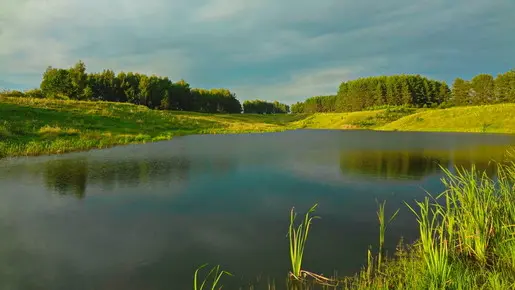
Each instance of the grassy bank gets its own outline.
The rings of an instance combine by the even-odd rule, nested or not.
[[[94,102],[6,97],[0,96],[0,157],[13,156],[26,156],[58,153],[108,147],[117,145],[158,141],[171,139],[171,137],[192,134],[207,134],[273,132],[303,128],[367,128],[377,117],[382,120],[384,110],[338,114],[300,115],[279,114],[275,115],[240,114],[204,114],[200,113],[151,110],[146,107],[124,103]],[[384,120],[378,123],[384,125]]]
[[[399,119],[383,126],[377,129],[384,130],[415,131],[463,132],[478,132],[501,133],[515,133],[515,104],[500,104],[496,105],[475,106],[463,107],[456,107],[444,109],[425,110]]]
[[[379,204],[378,214],[379,232],[378,245],[364,254],[368,261],[361,271],[352,277],[323,277],[305,270],[310,266],[302,264],[304,249],[312,225],[313,214],[316,205],[307,212],[303,220],[295,226],[295,215],[292,209],[289,229],[290,245],[290,253],[292,268],[287,289],[303,290],[312,289],[496,289],[515,289],[515,162],[499,166],[497,179],[493,179],[474,168],[467,170],[457,169],[456,173],[445,171],[446,175],[442,180],[447,189],[442,194],[427,197],[413,206],[406,203],[406,207],[412,212],[419,225],[419,240],[410,246],[399,243],[395,256],[387,258],[383,253],[384,235],[389,223],[393,221],[397,211],[386,216],[384,203]],[[270,284],[269,289],[279,289]]]
[[[170,139],[175,136],[194,134],[208,134],[273,132],[298,129],[357,129],[419,131],[487,132],[506,133],[515,133],[515,104],[507,104],[472,107],[461,107],[445,109],[415,109],[403,107],[348,113],[324,113],[291,115],[287,114],[267,115],[245,114],[204,114],[200,113],[152,110],[145,107],[125,103],[93,102],[7,97],[0,95],[0,157],[13,156],[26,156],[70,152],[126,144],[150,142]]]
[[[304,116],[279,115],[273,116],[247,115],[215,115],[186,112],[178,112],[151,110],[143,106],[121,103],[97,102],[90,102],[0,97],[0,157],[11,156],[24,156],[66,152],[96,148],[104,148],[115,145],[157,141],[170,139],[174,136],[191,134],[265,132],[281,131],[289,128],[285,125]]]

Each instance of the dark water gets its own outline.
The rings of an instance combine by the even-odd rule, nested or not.
[[[0,289],[146,289],[191,289],[193,272],[202,263],[220,264],[237,276],[225,280],[226,289],[234,289],[246,282],[273,278],[282,283],[289,269],[288,242],[286,237],[290,207],[294,206],[303,212],[317,201],[321,219],[314,222],[307,246],[304,269],[328,275],[354,273],[364,264],[368,245],[376,246],[378,238],[377,201],[387,200],[387,213],[401,207],[400,214],[387,231],[388,248],[393,249],[402,236],[408,242],[416,238],[416,226],[414,218],[403,203],[424,196],[424,191],[437,192],[442,191],[440,165],[451,168],[453,164],[468,167],[472,163],[493,174],[495,168],[487,164],[491,159],[503,160],[510,145],[515,144],[513,136],[477,134],[373,132],[361,131],[320,131],[302,130],[282,133],[240,135],[192,136],[177,138],[172,141],[55,156],[0,160]]]

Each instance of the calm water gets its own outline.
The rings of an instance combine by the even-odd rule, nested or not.
[[[424,196],[424,189],[434,193],[442,190],[440,164],[449,168],[454,164],[465,166],[475,163],[479,168],[494,172],[488,165],[489,159],[502,160],[509,146],[515,144],[515,137],[500,135],[347,131],[320,131],[303,130],[281,133],[238,135],[192,136],[177,138],[172,141],[55,156],[0,160],[0,289],[146,289],[191,289],[194,268],[204,263],[219,264],[239,277],[225,279],[226,289],[268,277],[283,281],[289,269],[287,230],[290,207],[294,206],[302,212],[318,201],[321,220],[315,220],[307,246],[304,269],[329,275],[336,271],[340,274],[352,274],[365,262],[367,247],[377,243],[378,231],[375,200],[388,200],[387,209],[390,213],[399,206],[402,210],[386,234],[391,250],[402,236],[407,242],[416,238],[416,225],[412,215],[402,203]]]

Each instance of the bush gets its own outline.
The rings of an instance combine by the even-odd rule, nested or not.
[[[20,91],[16,90],[9,90],[5,91],[0,93],[0,94],[7,97],[24,97],[24,93]]]
[[[31,98],[40,98],[40,99],[45,97],[43,93],[40,89],[30,89],[25,91],[25,96]]]

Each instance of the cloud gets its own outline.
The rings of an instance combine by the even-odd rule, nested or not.
[[[290,75],[289,79],[268,85],[259,86],[251,85],[238,87],[234,85],[233,89],[238,96],[246,96],[240,99],[253,99],[259,96],[267,96],[271,98],[279,98],[284,102],[290,104],[297,101],[301,101],[307,97],[318,95],[327,95],[334,94],[336,89],[342,81],[347,81],[354,78],[363,68],[361,67],[351,67],[341,66],[343,67],[323,68],[313,69],[301,71]]]
[[[184,78],[194,87],[226,87],[234,89],[241,99],[255,98],[274,99],[289,102],[305,96],[333,93],[337,90],[338,80],[370,75],[402,73],[418,73],[449,81],[458,76],[468,78],[478,73],[499,73],[510,69],[515,60],[513,50],[515,39],[507,37],[515,28],[511,13],[515,8],[515,2],[502,0],[412,1],[404,0],[382,1],[325,0],[321,1],[294,0],[276,1],[205,0],[185,1],[148,0],[130,2],[119,0],[108,1],[94,0],[6,0],[0,12],[0,78],[3,82],[36,87],[46,66],[65,67],[70,66],[79,59],[83,59],[91,72],[107,68],[165,75],[175,79]],[[316,79],[317,83],[306,84]]]

